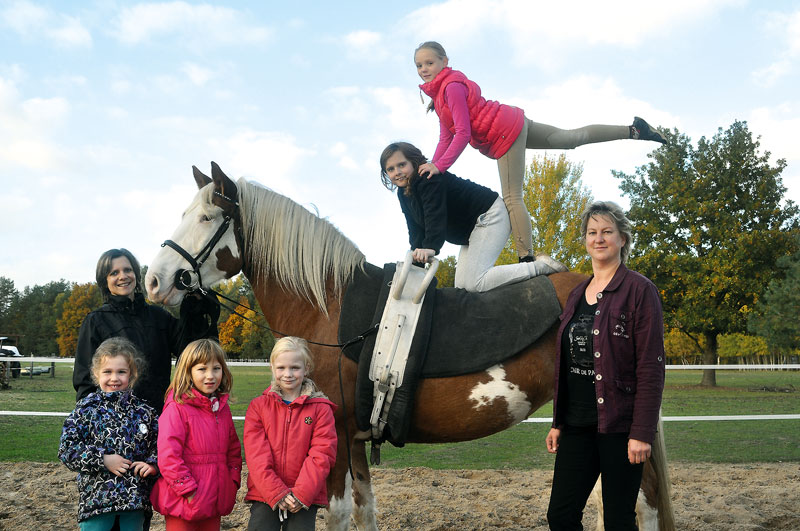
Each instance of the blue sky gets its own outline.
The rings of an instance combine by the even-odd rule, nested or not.
[[[678,129],[696,141],[737,120],[746,120],[765,148],[789,163],[783,175],[789,198],[800,202],[800,1],[678,0],[663,3],[606,1],[454,0],[442,2],[190,2],[141,3],[101,0],[94,2],[0,1],[0,275],[13,279],[18,289],[55,280],[92,281],[97,257],[109,247],[127,247],[146,265],[171,234],[194,193],[191,165],[207,171],[213,159],[232,177],[253,179],[320,213],[336,225],[376,264],[402,259],[407,245],[405,225],[395,198],[379,182],[378,156],[390,140],[410,140],[431,157],[437,141],[438,121],[421,103],[412,55],[419,42],[438,39],[447,49],[451,64],[477,82],[488,98],[519,106],[533,120],[567,128],[593,123],[629,124],[635,114],[655,125]],[[610,170],[635,171],[656,144],[621,141],[569,150],[568,159],[584,164],[584,182],[597,198],[626,203]],[[451,171],[499,191],[496,164],[468,147]],[[442,255],[457,252],[448,245]]]

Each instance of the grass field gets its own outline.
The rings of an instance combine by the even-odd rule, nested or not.
[[[717,373],[718,387],[711,389],[699,387],[700,371],[668,371],[663,406],[664,416],[722,415],[800,413],[800,371],[721,371]],[[800,461],[800,420],[772,420],[766,421],[674,422],[664,423],[668,456],[671,461],[728,463]],[[551,468],[554,458],[544,450],[544,441],[549,425],[539,423],[526,423],[486,438],[457,444],[410,444],[400,450],[386,443],[382,448],[383,467],[424,466],[439,469]],[[21,417],[0,415],[0,461],[55,461],[63,419],[56,417]],[[69,412],[74,406],[74,394],[71,383],[71,365],[57,364],[54,379],[47,374],[11,380],[11,389],[0,391],[0,410]],[[269,380],[269,369],[264,367],[233,367],[234,383],[231,405],[234,416],[243,416],[250,400],[262,392]],[[552,407],[548,404],[533,414],[537,417],[550,417]],[[239,421],[236,428],[241,432],[243,422]]]

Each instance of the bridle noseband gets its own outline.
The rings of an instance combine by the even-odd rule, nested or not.
[[[175,272],[174,281],[175,287],[179,290],[198,291],[205,296],[206,292],[202,284],[202,280],[200,272],[200,268],[210,255],[213,249],[227,230],[233,218],[231,214],[225,214],[222,223],[209,241],[198,253],[195,258],[178,244],[171,240],[165,240],[161,247],[168,246],[178,253],[190,264],[193,269],[179,269]],[[239,206],[238,202],[214,190],[214,195],[226,201],[232,205],[238,210]]]

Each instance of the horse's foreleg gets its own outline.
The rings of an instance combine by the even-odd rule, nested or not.
[[[346,440],[343,430],[339,435],[339,443],[337,451],[337,458],[333,468],[327,480],[327,489],[329,501],[328,511],[325,516],[326,529],[330,531],[347,531],[350,526],[350,516],[352,507],[351,484],[349,472],[347,447],[342,442]]]
[[[361,440],[354,440],[352,450],[352,464],[354,479],[352,487],[353,489],[353,499],[355,503],[353,516],[357,529],[361,531],[377,531],[375,498],[372,490],[370,473],[366,457],[365,441]]]

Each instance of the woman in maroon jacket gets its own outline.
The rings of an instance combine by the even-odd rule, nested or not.
[[[594,202],[583,213],[581,231],[592,262],[593,275],[570,294],[561,317],[555,366],[554,421],[546,440],[548,452],[557,453],[551,497],[547,515],[551,530],[581,529],[582,511],[599,474],[602,482],[604,523],[606,529],[622,530],[637,529],[635,508],[645,460],[649,457],[656,432],[664,382],[665,365],[661,301],[656,286],[644,276],[624,267],[631,245],[631,224],[619,206],[611,202]]]

